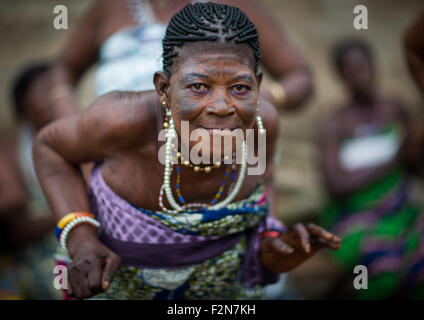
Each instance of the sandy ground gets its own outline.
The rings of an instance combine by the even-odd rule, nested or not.
[[[423,0],[372,0],[366,1],[342,0],[260,0],[263,4],[271,10],[287,36],[304,56],[311,66],[314,76],[315,94],[303,110],[294,114],[281,114],[281,135],[280,144],[282,155],[276,177],[279,193],[278,215],[286,221],[315,218],[319,209],[326,200],[326,196],[321,186],[314,141],[316,128],[320,118],[333,109],[343,100],[344,93],[331,67],[329,55],[331,47],[336,41],[348,35],[366,39],[373,44],[377,57],[382,91],[389,95],[400,97],[416,117],[422,119],[424,110],[423,101],[410,78],[404,61],[401,43],[401,36],[407,26],[424,6]],[[92,1],[84,0],[65,0],[61,1],[49,0],[0,0],[0,129],[1,137],[8,137],[4,133],[14,127],[10,110],[9,95],[11,81],[18,70],[28,61],[52,58],[66,42],[84,12]],[[289,281],[294,281],[304,297],[318,297],[331,283],[322,280],[326,274],[336,272],[327,265],[324,254],[317,256],[293,273]],[[53,25],[53,7],[58,4],[65,4],[68,8],[70,30],[54,30]],[[369,30],[355,31],[352,24],[354,16],[353,7],[357,4],[364,4],[368,7]],[[84,78],[78,92],[80,106],[87,106],[93,98],[92,70]]]

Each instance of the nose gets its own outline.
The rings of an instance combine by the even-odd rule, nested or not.
[[[232,103],[230,98],[228,97],[226,92],[220,92],[215,95],[213,100],[210,105],[206,108],[206,112],[208,115],[212,115],[212,114],[216,115],[220,117],[224,117],[233,115],[236,111],[234,104]]]

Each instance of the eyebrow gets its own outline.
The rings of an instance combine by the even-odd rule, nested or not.
[[[185,81],[190,81],[195,79],[198,78],[209,79],[207,78],[211,77],[205,74],[195,73],[190,73],[186,75],[184,75],[182,80]],[[252,77],[250,75],[246,74],[241,74],[243,75],[236,76],[231,78],[231,82],[235,82],[238,81],[243,80],[247,82],[253,83],[254,81]]]
[[[184,75],[182,79],[184,81],[190,81],[197,78],[202,78],[206,79],[210,77],[209,76],[205,74],[194,73],[191,73]]]
[[[241,75],[234,77],[231,79],[233,82],[241,80],[246,80],[244,81],[252,83],[254,82],[253,78],[249,75],[248,74],[244,74],[242,75]]]

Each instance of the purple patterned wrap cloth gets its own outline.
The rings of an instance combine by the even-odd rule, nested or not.
[[[91,174],[90,185],[90,195],[93,211],[100,222],[99,238],[105,245],[121,257],[124,265],[140,268],[168,268],[189,266],[198,264],[209,258],[214,257],[229,249],[241,240],[243,235],[247,235],[247,245],[243,262],[243,285],[247,287],[255,285],[264,285],[276,282],[279,276],[264,268],[260,262],[258,255],[259,249],[259,233],[272,228],[282,228],[282,224],[275,218],[267,215],[268,207],[263,186],[259,186],[255,192],[247,199],[234,203],[219,211],[205,211],[197,213],[179,213],[173,216],[166,213],[150,211],[135,207],[117,195],[104,181],[101,171],[101,166],[97,165]]]

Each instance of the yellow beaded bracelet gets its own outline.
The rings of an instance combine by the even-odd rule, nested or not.
[[[75,219],[79,217],[83,217],[83,216],[87,217],[94,218],[94,215],[92,213],[86,212],[74,212],[70,213],[61,218],[59,222],[57,223],[56,232],[56,236],[59,240],[61,233],[66,226],[68,224]]]
[[[58,222],[57,226],[61,229],[62,229],[71,221],[77,217],[82,216],[87,216],[93,218],[94,218],[94,215],[92,213],[84,212],[73,212],[66,215]]]

